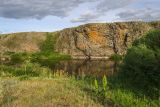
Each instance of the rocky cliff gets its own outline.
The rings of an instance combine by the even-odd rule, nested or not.
[[[57,37],[55,45],[55,51],[62,53],[69,54],[73,56],[71,57],[78,58],[99,58],[103,57],[104,58],[109,57],[113,54],[115,53],[120,54],[125,54],[127,48],[131,46],[134,41],[142,36],[149,31],[155,29],[160,29],[160,22],[148,22],[150,23],[142,22],[120,22],[118,23],[97,23],[82,25],[77,27],[65,29],[60,31],[59,30],[57,34],[56,32]],[[31,32],[29,33],[22,33],[6,35],[2,35],[0,39],[0,52],[9,51],[14,51],[23,52],[21,51],[34,52],[39,51],[39,44],[44,41],[46,37],[46,33],[35,33]]]
[[[115,23],[93,24],[88,24],[73,28],[66,29],[59,32],[59,37],[57,40],[56,48],[58,52],[69,54],[76,58],[76,57],[80,58],[79,57],[97,58],[104,57],[102,58],[108,57],[115,53],[120,54],[125,54],[126,51],[128,47],[130,47],[134,41],[142,36],[150,30],[156,29],[160,29],[160,22],[152,22],[148,23],[142,22],[123,22],[121,23]]]

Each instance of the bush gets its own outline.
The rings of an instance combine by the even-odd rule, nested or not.
[[[1,70],[0,71],[1,71],[0,74],[1,77],[11,77],[9,76],[14,77],[20,77],[22,79],[23,77],[23,80],[25,76],[25,78],[32,77],[50,77],[52,72],[52,70],[48,68],[44,67],[42,67],[38,64],[34,64],[29,62],[26,62],[21,65],[16,67],[14,66],[10,66],[0,65]]]
[[[11,58],[11,62],[14,64],[18,63],[22,63],[26,60],[28,60],[26,59],[30,56],[26,53],[14,53],[10,54]]]
[[[118,54],[114,54],[109,58],[113,61],[118,62],[122,60],[122,56]]]
[[[121,68],[121,75],[127,84],[129,86],[143,92],[147,95],[151,97],[157,98],[159,97],[160,87],[160,31],[154,31],[149,33],[145,36],[145,37],[135,42],[133,47],[129,49],[128,50],[126,55],[123,61],[123,64]]]
[[[45,41],[41,44],[40,48],[42,52],[54,52],[55,46],[55,39],[57,38],[53,37],[55,36],[50,33],[47,33],[46,36],[47,36]]]
[[[155,31],[151,31],[147,34],[146,34],[144,38],[138,39],[140,40],[135,41],[133,45],[136,46],[141,45],[139,44],[143,44],[147,46],[147,48],[151,49],[155,51],[158,49],[159,51],[160,47],[160,30],[153,30]]]

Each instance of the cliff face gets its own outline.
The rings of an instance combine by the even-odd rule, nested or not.
[[[72,57],[77,58],[84,57],[88,58],[95,57],[95,58],[102,57],[109,57],[113,54],[115,53],[120,54],[125,54],[127,48],[131,46],[134,41],[142,36],[150,30],[156,29],[160,29],[160,22],[152,22],[148,23],[142,22],[121,22],[123,23],[118,23],[90,24],[83,25],[78,27],[65,29],[58,32],[58,35],[55,46],[55,50],[58,52],[72,55]],[[13,34],[2,36],[1,35],[0,42],[0,52],[9,51],[24,52],[22,51],[31,52],[35,52],[39,51],[40,43],[44,41],[46,38],[46,33],[35,33],[32,32],[28,33],[23,33]]]
[[[66,29],[60,32],[59,37],[57,40],[56,46],[56,50],[59,52],[69,54],[73,56],[74,57],[89,57],[87,58],[96,57],[109,57],[113,54],[115,53],[120,54],[125,54],[126,51],[128,47],[130,47],[134,41],[142,36],[150,30],[156,29],[160,29],[160,22],[151,23],[137,22],[128,22],[124,23],[125,22],[121,23],[101,24],[88,24],[80,26],[79,27]]]

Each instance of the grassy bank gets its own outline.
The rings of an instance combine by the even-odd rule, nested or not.
[[[99,107],[103,106],[101,105],[97,102],[93,101],[93,99],[82,90],[81,89],[77,83],[73,80],[68,78],[59,78],[45,79],[33,78],[29,80],[21,81],[19,79],[15,78],[2,78],[0,79],[1,85],[0,83],[1,88],[0,99],[0,105],[4,107]]]
[[[99,107],[103,106],[98,102],[95,102],[84,90],[83,92],[82,82],[78,82],[74,78],[68,77],[67,78],[67,74],[61,75],[61,72],[54,72],[49,68],[40,65],[35,63],[26,62],[21,65],[16,66],[10,65],[0,65],[0,106],[5,107],[59,107],[90,107]]]
[[[131,90],[124,88],[122,83],[120,82],[118,78],[112,77],[106,78],[108,77],[98,77],[100,78],[90,77],[77,78],[73,76],[71,78],[66,74],[62,74],[62,71],[52,72],[49,68],[43,67],[37,64],[30,63],[15,67],[11,66],[1,65],[0,68],[1,75],[0,82],[1,91],[0,96],[1,106],[4,107],[30,107],[28,106],[35,107],[58,107],[56,106],[63,107],[102,107],[100,106],[109,107],[158,107],[159,103],[159,99],[150,99],[144,96],[142,97],[136,94]]]

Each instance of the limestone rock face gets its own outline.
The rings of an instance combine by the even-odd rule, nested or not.
[[[142,36],[150,30],[157,29],[159,29],[160,27],[160,22],[153,23],[137,22],[123,22],[121,23],[99,24],[89,24],[83,25],[78,27],[65,29],[59,32],[59,36],[57,40],[56,46],[56,50],[59,52],[72,55],[74,57],[89,57],[87,58],[96,57],[109,57],[113,54],[115,53],[120,54],[125,54],[128,47],[130,47],[134,41]]]

